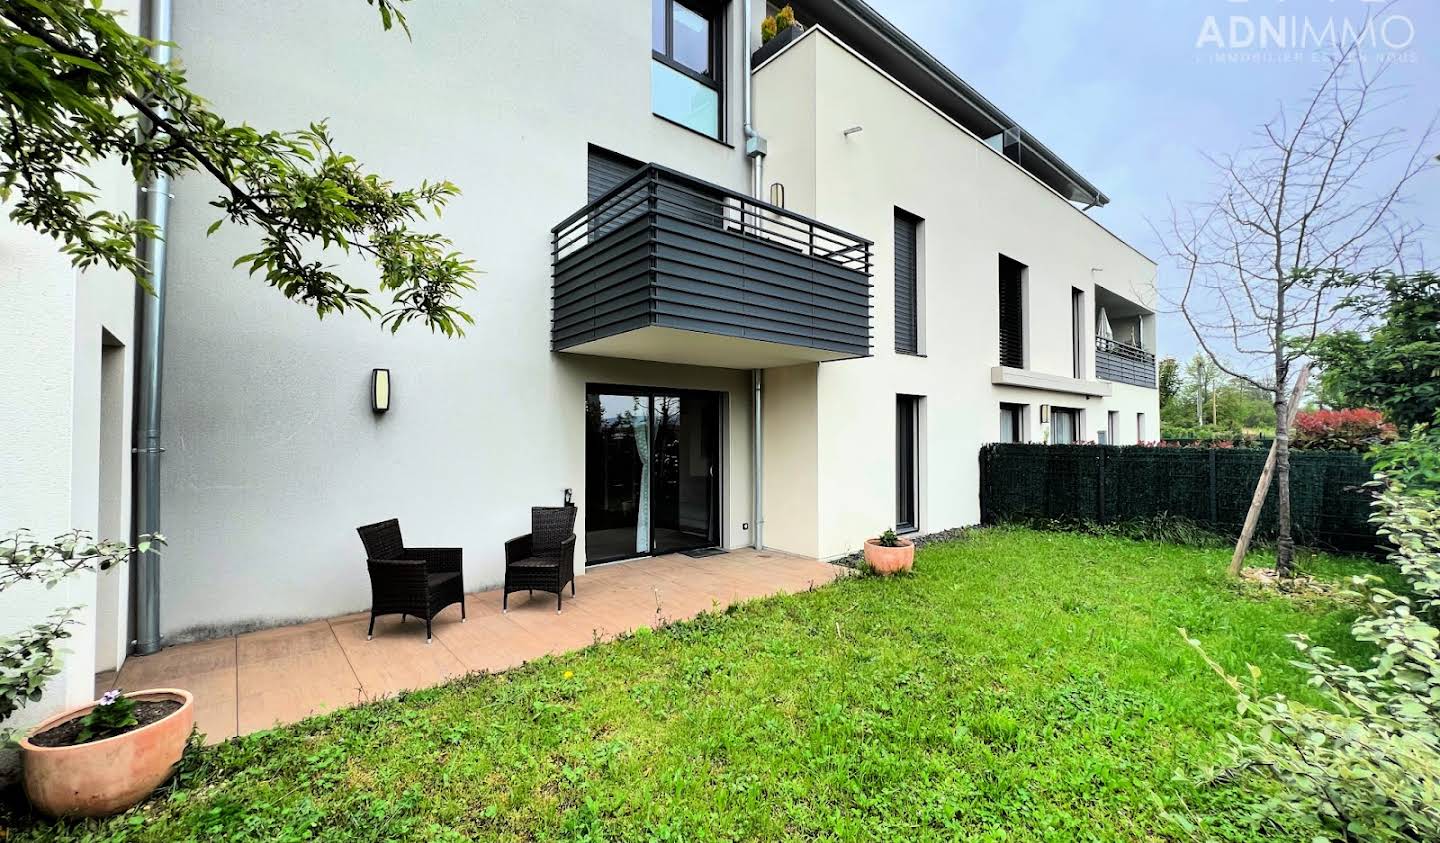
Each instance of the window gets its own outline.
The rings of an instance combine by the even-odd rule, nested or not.
[[[999,349],[1001,366],[1025,369],[1024,330],[1024,314],[1023,310],[1025,266],[1002,255],[999,260]]]
[[[1145,413],[1141,412],[1136,414],[1137,443],[1142,443],[1146,441],[1146,424]]]
[[[1118,411],[1108,411],[1107,416],[1106,428],[1103,434],[1100,444],[1108,444],[1112,445],[1117,444]]]
[[[896,410],[896,520],[895,531],[900,532],[917,530],[919,405],[921,399],[917,396],[897,395]]]
[[[1000,403],[1000,435],[998,441],[1002,443],[1017,443],[1025,441],[1024,427],[1025,423],[1026,405],[1009,403]]]
[[[1051,430],[1050,443],[1058,445],[1073,444],[1077,441],[1077,432],[1081,429],[1079,409],[1053,407],[1050,412],[1051,422]]]
[[[894,215],[895,259],[895,351],[902,354],[918,354],[919,261],[918,246],[920,219],[896,207]]]
[[[1077,379],[1084,379],[1085,346],[1084,339],[1085,329],[1084,306],[1084,292],[1077,288],[1072,288],[1071,302],[1072,308],[1072,376]]]
[[[652,110],[655,114],[713,138],[721,139],[722,80],[723,4],[696,0],[652,0]]]

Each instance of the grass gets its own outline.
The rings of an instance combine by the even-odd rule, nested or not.
[[[1303,831],[1254,828],[1243,807],[1253,782],[1197,787],[1193,773],[1219,753],[1234,719],[1234,698],[1174,631],[1184,625],[1227,665],[1258,664],[1273,689],[1305,695],[1283,634],[1303,630],[1355,662],[1366,656],[1346,633],[1353,610],[1330,602],[1293,603],[1247,591],[1223,578],[1228,552],[1114,538],[1020,530],[981,530],[966,540],[923,549],[912,577],[857,578],[801,595],[774,598],[494,676],[481,676],[229,742],[196,755],[177,787],[127,815],[103,823],[20,826],[8,839],[271,840],[739,840],[744,839],[1189,840],[1172,815],[1182,814],[1212,840],[1308,839]],[[1316,576],[1336,578],[1369,568],[1360,561],[1314,556],[1306,566]]]

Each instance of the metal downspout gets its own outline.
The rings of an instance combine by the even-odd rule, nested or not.
[[[137,374],[140,417],[135,425],[135,451],[137,535],[160,534],[161,392],[163,365],[163,336],[166,296],[166,246],[171,186],[169,176],[156,173],[142,190],[147,204],[146,218],[158,228],[159,235],[148,242],[147,256],[151,294],[142,297],[141,326]],[[152,654],[160,649],[160,559],[153,549],[137,555],[135,568],[136,582],[136,653],[142,655]],[[153,56],[158,63],[167,64],[171,61],[172,0],[149,0],[147,36],[154,41]],[[155,109],[163,116],[169,116],[162,104]]]
[[[755,130],[753,124],[753,74],[751,45],[753,25],[752,8],[754,0],[742,0],[742,81],[743,129],[745,140],[745,153],[751,164],[751,195],[757,199],[763,198],[763,163],[765,152],[765,141]],[[752,459],[752,546],[757,550],[763,549],[763,445],[762,402],[763,369],[752,369],[752,406],[753,410]]]
[[[752,402],[754,418],[754,434],[752,440],[753,466],[752,475],[754,479],[753,500],[752,545],[757,551],[763,549],[763,455],[762,414],[763,369],[752,369]]]

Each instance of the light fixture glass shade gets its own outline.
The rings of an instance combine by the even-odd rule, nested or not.
[[[1050,422],[1050,405],[1040,405],[1040,421],[1042,424]]]
[[[377,368],[372,370],[372,387],[371,391],[372,409],[375,413],[385,413],[390,407],[391,393],[390,370],[385,368]]]

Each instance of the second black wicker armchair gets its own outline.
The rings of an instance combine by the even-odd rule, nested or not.
[[[505,542],[506,562],[502,611],[508,611],[508,594],[514,592],[539,590],[557,594],[557,614],[562,610],[564,588],[568,583],[574,596],[574,551],[576,539],[574,532],[577,510],[574,506],[556,507],[533,507],[531,511],[532,532]]]
[[[462,623],[465,618],[462,548],[405,548],[398,520],[392,519],[357,528],[366,550],[372,591],[372,606],[367,640],[373,637],[375,618],[380,615],[393,614],[412,615],[425,620],[427,643],[432,640],[432,620],[442,610],[455,603],[460,603]]]

